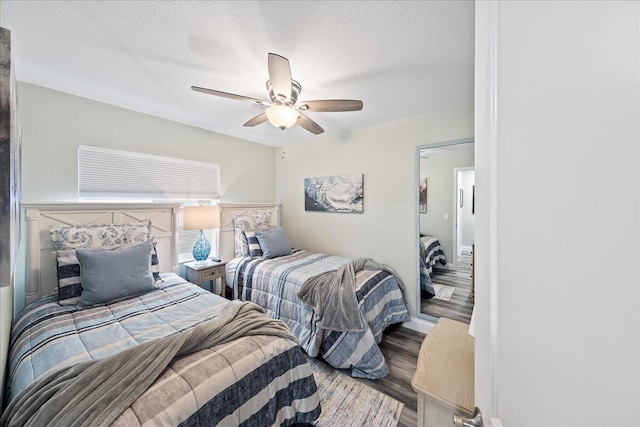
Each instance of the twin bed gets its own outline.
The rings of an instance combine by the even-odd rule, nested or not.
[[[419,241],[420,252],[419,256],[420,268],[420,286],[422,298],[430,299],[436,295],[431,278],[433,274],[433,268],[438,265],[446,266],[447,260],[439,240],[435,237],[427,235],[421,234]]]
[[[313,374],[300,347],[281,322],[268,318],[259,307],[249,303],[228,301],[185,281],[173,273],[163,273],[152,291],[100,303],[87,309],[74,304],[61,305],[59,301],[56,252],[50,233],[50,226],[88,224],[135,224],[151,220],[159,271],[174,272],[177,265],[177,215],[180,207],[173,205],[70,205],[25,205],[27,225],[27,303],[31,302],[13,322],[6,395],[9,405],[3,416],[3,423],[10,419],[20,426],[33,419],[36,425],[69,424],[73,421],[87,424],[140,425],[146,423],[166,425],[288,425],[296,423],[311,423],[320,416],[320,403]],[[139,241],[126,232],[108,243],[138,246]],[[113,229],[100,227],[91,230],[91,236],[109,236]],[[92,379],[101,372],[109,372],[105,383],[97,383]],[[88,247],[102,246],[102,242],[90,237],[86,242]],[[77,239],[73,238],[78,253],[82,252]],[[54,390],[61,388],[63,392],[52,398]],[[111,289],[119,288],[121,283],[112,283]],[[151,252],[146,267],[151,270]],[[74,384],[68,378],[79,378]]]
[[[321,410],[316,384],[302,348],[312,356],[320,355],[337,368],[351,369],[352,375],[378,379],[389,371],[377,345],[385,328],[409,319],[399,280],[391,270],[365,259],[355,265],[347,259],[302,251],[269,259],[250,255],[236,257],[229,263],[228,284],[232,284],[240,300],[228,301],[184,280],[170,271],[177,271],[177,205],[122,205],[70,204],[66,205],[24,205],[27,222],[27,308],[13,321],[6,395],[9,406],[2,422],[11,419],[21,424],[30,418],[38,423],[63,423],[73,420],[92,420],[114,425],[141,425],[146,423],[172,425],[290,425],[316,422]],[[149,234],[156,244],[145,259],[149,272],[162,271],[150,280],[154,286],[145,292],[131,291],[105,272],[103,264],[138,249],[149,241],[144,237],[123,236],[105,250],[105,238],[114,228],[88,227],[95,238],[83,239],[52,239],[50,229],[62,226],[72,237],[77,225],[82,225],[79,236],[87,235],[87,224],[146,224],[150,219]],[[355,282],[357,315],[350,313],[352,325],[335,327],[334,313],[321,304],[314,309],[298,299],[297,292],[319,274],[319,267],[337,269]],[[278,224],[277,205],[252,207],[228,206],[222,210],[221,246],[238,249],[245,231],[271,229]],[[59,274],[74,264],[62,262],[60,253],[76,250],[78,258],[98,259],[103,273],[91,276],[84,262],[80,300],[63,300],[59,289],[77,289],[78,274]],[[81,296],[96,287],[117,293],[97,301],[83,301]],[[105,383],[97,383],[96,372],[105,377]],[[102,248],[97,253],[83,249]]]
[[[332,255],[301,250],[291,250],[283,230],[279,228],[279,205],[265,205],[260,207],[231,206],[223,208],[222,234],[229,244],[222,246],[235,249],[227,255],[227,286],[231,286],[234,297],[261,305],[270,316],[284,321],[307,354],[313,357],[319,356],[335,368],[349,370],[352,376],[373,379],[384,377],[389,371],[383,355],[378,345],[386,329],[411,319],[405,301],[403,285],[398,275],[389,267],[364,259],[354,260]],[[336,295],[314,294],[310,287],[314,280],[321,280],[323,289],[333,283],[337,288],[346,280],[353,283],[341,288],[355,290],[355,295],[341,295],[340,302],[330,301]],[[265,253],[255,246],[254,235],[262,233],[261,243],[268,242],[269,230],[280,231],[279,239],[284,239],[283,252]],[[331,307],[342,304],[349,309],[332,312]],[[328,271],[337,273],[327,275]]]

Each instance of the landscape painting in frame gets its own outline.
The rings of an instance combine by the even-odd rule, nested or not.
[[[312,211],[342,213],[363,213],[363,174],[355,174],[353,175],[346,175],[325,177],[309,178],[305,178],[304,182],[305,198],[305,211]]]
[[[422,213],[426,213],[427,211],[427,178],[422,178],[420,179],[419,188],[419,212]]]

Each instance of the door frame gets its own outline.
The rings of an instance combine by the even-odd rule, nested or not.
[[[453,210],[454,214],[454,223],[452,233],[453,233],[452,244],[453,253],[452,256],[452,266],[454,270],[457,270],[459,251],[458,239],[459,223],[459,186],[459,172],[470,171],[475,171],[475,166],[471,167],[462,167],[454,168],[453,172],[454,176],[453,183],[454,181],[454,198],[453,196],[454,206]],[[475,235],[475,229],[474,232]]]
[[[500,416],[498,409],[499,341],[499,293],[500,285],[498,281],[498,208],[499,185],[498,174],[499,135],[498,131],[499,115],[498,71],[499,53],[498,37],[499,23],[499,2],[495,0],[475,2],[475,60],[474,133],[476,141],[474,162],[476,170],[475,253],[474,279],[475,283],[475,302],[470,331],[475,337],[475,405],[481,409],[486,425],[492,425],[487,421]]]

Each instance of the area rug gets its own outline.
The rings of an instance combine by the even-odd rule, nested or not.
[[[365,426],[388,427],[396,427],[398,423],[404,404],[334,369],[322,362],[308,357],[309,363],[314,374],[320,395],[322,412],[315,427],[360,427]]]
[[[433,286],[436,292],[436,294],[433,298],[444,301],[449,301],[453,294],[455,290],[455,288],[450,286],[433,284]]]

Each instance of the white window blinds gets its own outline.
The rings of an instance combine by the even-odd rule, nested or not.
[[[79,187],[79,198],[84,199],[197,199],[219,200],[220,196],[220,176],[219,165],[215,164],[97,147],[80,145],[78,149]]]

